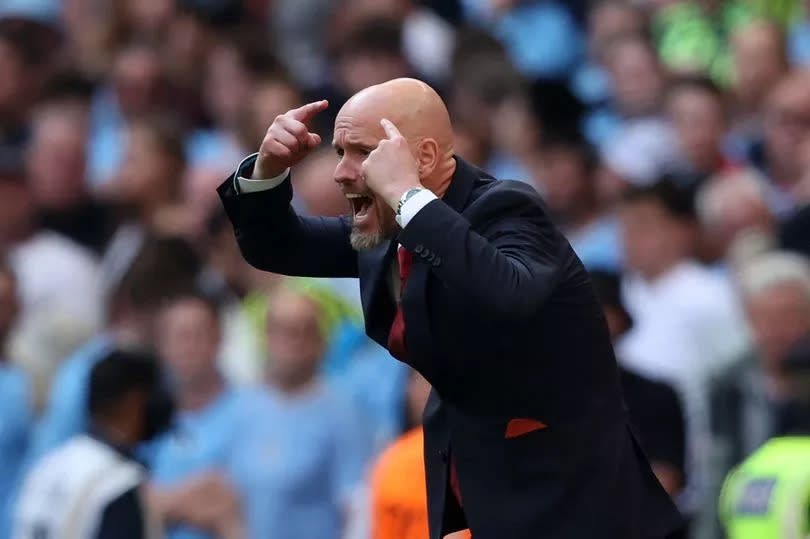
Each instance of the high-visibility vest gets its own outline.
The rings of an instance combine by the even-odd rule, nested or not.
[[[810,435],[772,438],[733,470],[726,479],[719,501],[719,511],[728,539],[807,539],[810,535]]]
[[[108,446],[86,435],[79,435],[44,456],[34,466],[24,481],[17,504],[12,539],[93,539],[97,534],[104,511],[109,504],[127,492],[143,484],[146,474],[140,465],[124,457]],[[143,499],[141,506],[143,513],[145,534],[143,539],[155,539],[163,536],[160,526],[150,515],[147,505]]]

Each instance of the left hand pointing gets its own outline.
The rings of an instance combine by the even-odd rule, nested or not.
[[[382,119],[381,123],[386,135],[364,161],[362,167],[362,171],[367,187],[389,204],[392,208],[396,209],[402,195],[410,189],[422,187],[416,161],[409,148],[408,143],[393,123],[386,119]]]

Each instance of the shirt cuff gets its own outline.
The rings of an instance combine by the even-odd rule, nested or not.
[[[247,162],[252,159],[255,161],[257,154],[252,154],[244,159],[237,168],[237,173],[235,179],[235,187],[237,193],[251,193],[269,190],[278,186],[289,176],[290,170],[289,168],[277,176],[267,179],[253,179],[240,176],[239,173],[243,171]]]
[[[436,195],[428,189],[425,189],[410,197],[402,206],[400,212],[396,219],[401,228],[405,228],[409,222],[413,219],[420,210],[432,201],[437,199]]]

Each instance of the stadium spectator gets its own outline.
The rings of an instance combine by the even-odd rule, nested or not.
[[[108,80],[94,95],[91,114],[88,163],[90,179],[94,185],[100,186],[111,180],[115,175],[124,158],[125,130],[129,121],[140,116],[158,113],[166,98],[165,76],[158,48],[136,40],[118,51]]]
[[[240,505],[241,492],[234,489],[233,478],[228,472],[232,467],[237,446],[243,442],[244,435],[260,417],[259,396],[250,391],[232,387],[223,377],[217,365],[221,341],[221,330],[217,306],[201,295],[183,295],[166,304],[157,317],[157,344],[161,356],[173,378],[178,406],[178,417],[172,428],[149,449],[149,464],[153,498],[166,524],[168,538],[238,537],[244,527]],[[254,529],[247,537],[260,537]],[[205,497],[204,503],[200,503],[199,495]]]
[[[753,348],[718,375],[711,388],[711,415],[714,444],[714,459],[712,469],[716,481],[722,481],[728,471],[779,431],[779,417],[783,409],[794,397],[789,375],[784,371],[781,361],[791,347],[810,330],[810,263],[799,255],[785,252],[774,252],[757,257],[742,268],[739,274],[739,283],[745,302],[748,320],[753,333]]]
[[[318,302],[291,281],[284,281],[270,296],[266,323],[268,356],[267,379],[271,402],[248,432],[248,439],[238,445],[236,458],[235,485],[244,495],[245,518],[252,537],[274,536],[281,538],[316,537],[325,539],[341,537],[360,513],[359,501],[364,474],[371,452],[371,436],[350,404],[325,385],[317,373],[324,353],[327,335]]]
[[[10,363],[4,349],[0,361],[0,393],[3,397],[3,404],[0,408],[0,424],[4,425],[0,431],[0,451],[4,457],[0,461],[0,536],[8,537],[11,532],[11,524],[15,498],[22,473],[25,456],[29,442],[31,425],[34,419],[34,402],[33,388],[28,377],[22,369]],[[17,279],[8,266],[0,265],[0,347],[4,348],[8,337],[19,310],[19,303],[17,297]]]
[[[91,198],[86,181],[87,128],[89,103],[84,97],[55,97],[37,106],[31,117],[31,139],[27,149],[27,181],[30,185],[42,227],[62,234],[98,254],[102,253],[115,229],[114,217],[110,208]]]
[[[738,253],[745,243],[760,237],[770,245],[773,241],[776,225],[767,203],[767,191],[764,179],[749,167],[711,177],[699,190],[696,197],[696,209],[701,229],[701,239],[700,254],[703,261],[709,263],[730,264],[734,270],[740,261]]]
[[[773,23],[759,20],[750,21],[741,25],[732,33],[730,41],[733,61],[733,79],[732,90],[736,101],[735,134],[742,139],[743,143],[751,141],[762,128],[764,109],[768,95],[774,87],[789,71],[784,43],[784,36],[780,27]]]
[[[189,248],[180,241],[161,239],[148,240],[128,266],[124,274],[116,278],[107,295],[105,327],[96,336],[77,348],[73,353],[63,359],[54,375],[48,392],[45,409],[36,427],[28,459],[29,463],[88,427],[86,408],[89,374],[93,366],[116,345],[130,345],[147,346],[154,342],[154,317],[162,303],[192,286],[199,270],[198,264]]]
[[[810,74],[797,71],[789,74],[779,81],[768,95],[764,107],[764,121],[762,146],[753,146],[750,156],[751,161],[769,180],[769,205],[778,218],[785,218],[796,209],[799,199],[797,191],[802,175],[802,161],[801,144],[810,133]]]
[[[643,35],[620,35],[607,46],[605,65],[613,87],[613,101],[621,122],[620,126],[602,149],[604,159],[609,169],[621,179],[632,184],[648,184],[653,182],[661,175],[672,170],[680,158],[675,132],[662,114],[666,77],[652,46]]]
[[[533,178],[553,215],[579,257],[588,269],[598,268],[618,271],[621,263],[621,246],[615,217],[603,213],[598,196],[596,181],[597,158],[594,149],[583,139],[555,139],[549,137],[541,146],[533,168]]]
[[[669,118],[675,130],[679,148],[682,152],[683,161],[678,168],[681,175],[685,176],[684,183],[694,182],[701,183],[713,174],[728,172],[734,169],[736,165],[724,155],[724,138],[728,128],[726,105],[722,91],[709,78],[683,78],[675,81],[670,85],[667,93],[666,106]]]
[[[695,259],[697,242],[694,204],[691,193],[665,179],[651,186],[633,188],[626,192],[619,212],[627,270],[622,283],[623,300],[635,324],[617,348],[619,360],[626,366],[645,376],[670,382],[679,393],[685,408],[689,462],[687,470],[688,482],[681,508],[688,512],[695,509],[705,495],[709,446],[708,403],[708,384],[712,376],[727,366],[743,352],[747,339],[742,312],[729,279],[700,265]]]
[[[93,539],[151,539],[161,536],[160,528],[144,499],[145,469],[136,461],[135,450],[138,444],[149,441],[163,432],[170,424],[174,408],[164,374],[157,359],[147,353],[114,349],[94,366],[90,374],[86,412],[90,418],[89,429],[79,433],[37,461],[26,477],[20,493],[12,537],[16,538],[69,536]]]
[[[101,321],[102,293],[100,268],[94,254],[60,234],[39,228],[36,218],[36,209],[30,187],[23,179],[22,169],[0,172],[0,250],[17,276],[22,310],[18,321],[10,338],[9,355],[32,372],[39,387],[47,381],[57,362],[97,330]]]

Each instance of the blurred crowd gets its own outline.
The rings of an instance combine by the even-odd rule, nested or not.
[[[774,436],[810,431],[809,390],[804,376],[810,365],[810,125],[810,2],[778,0],[1,0],[0,19],[0,334],[5,348],[0,369],[0,537],[8,537],[18,485],[37,459],[88,427],[87,386],[92,366],[116,347],[138,344],[154,348],[171,375],[179,412],[171,431],[142,450],[149,474],[150,501],[172,537],[383,538],[426,537],[418,423],[428,390],[425,382],[365,337],[357,283],[343,279],[293,279],[260,272],[244,263],[214,189],[256,148],[274,117],[309,100],[327,98],[331,107],[314,120],[325,145],[293,171],[296,210],[317,215],[346,214],[348,205],[331,177],[337,160],[329,145],[335,115],[344,101],[361,88],[396,77],[414,76],[430,82],[446,98],[454,124],[456,153],[501,179],[516,179],[533,184],[595,280],[623,371],[629,411],[655,471],[689,521],[692,538],[720,537],[723,517],[721,489],[726,474]]]

